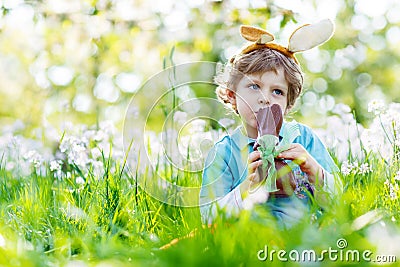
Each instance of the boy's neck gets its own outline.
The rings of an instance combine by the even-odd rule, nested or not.
[[[258,135],[257,129],[248,129],[247,127],[243,126],[242,125],[241,130],[243,135],[253,139],[257,139]]]

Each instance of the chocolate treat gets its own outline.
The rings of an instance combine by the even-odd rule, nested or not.
[[[257,114],[258,130],[258,136],[268,135],[272,135],[276,137],[277,143],[274,145],[277,145],[279,141],[279,134],[282,126],[283,120],[283,114],[281,109],[278,104],[274,104],[265,108],[260,109]],[[274,192],[270,192],[271,195],[277,197],[286,197],[292,195],[296,185],[293,173],[291,169],[286,162],[280,159],[275,158],[274,161],[276,172],[276,186],[278,190]],[[257,169],[263,177],[267,177],[269,173],[264,173],[261,166]],[[260,145],[256,142],[253,149],[257,149]],[[266,169],[268,170],[269,165]]]

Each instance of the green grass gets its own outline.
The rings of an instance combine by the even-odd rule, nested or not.
[[[352,173],[338,177],[344,182],[344,192],[329,202],[322,214],[316,219],[311,214],[296,226],[290,229],[281,229],[270,215],[260,207],[242,212],[238,218],[218,218],[213,228],[202,227],[198,208],[186,208],[170,206],[151,197],[136,182],[135,174],[123,171],[123,164],[110,160],[105,163],[105,176],[85,175],[75,166],[68,166],[71,176],[58,180],[50,170],[38,174],[33,168],[32,174],[26,177],[15,177],[2,166],[0,172],[0,266],[73,266],[79,264],[94,266],[101,263],[113,266],[259,266],[271,265],[278,266],[304,266],[294,260],[282,262],[275,257],[273,261],[260,261],[256,254],[267,246],[269,250],[301,251],[313,249],[318,253],[325,249],[338,249],[336,242],[342,237],[348,242],[346,249],[363,251],[370,250],[376,255],[385,253],[399,257],[399,250],[382,250],[400,239],[399,191],[394,191],[391,198],[387,179],[394,186],[400,182],[394,179],[400,167],[397,160],[388,161],[370,153],[364,162],[374,169],[364,174]],[[338,266],[346,263],[326,259],[311,266]],[[179,179],[183,183],[191,180],[187,173]],[[83,175],[85,184],[76,184],[76,178]],[[373,265],[372,263],[362,262],[357,265]],[[117,167],[111,171],[110,165]]]

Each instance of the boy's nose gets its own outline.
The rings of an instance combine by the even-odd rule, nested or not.
[[[270,105],[270,103],[269,99],[263,96],[262,96],[258,99],[258,103],[261,105],[268,105],[266,106]]]

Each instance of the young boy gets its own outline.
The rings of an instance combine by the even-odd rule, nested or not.
[[[217,215],[217,209],[223,209],[229,214],[238,213],[249,199],[267,207],[278,221],[285,227],[289,227],[301,219],[305,214],[309,214],[310,206],[310,196],[314,195],[316,199],[324,192],[333,193],[335,188],[333,173],[339,171],[323,144],[310,128],[302,124],[297,124],[301,136],[296,137],[288,149],[280,153],[276,158],[297,164],[292,170],[296,185],[293,194],[281,197],[265,191],[263,184],[266,178],[259,175],[257,168],[262,165],[261,154],[258,150],[254,151],[253,146],[258,136],[257,112],[262,108],[275,104],[279,105],[285,115],[291,109],[302,91],[303,77],[300,66],[294,56],[295,52],[303,51],[319,44],[330,38],[333,31],[333,26],[330,21],[323,21],[319,24],[301,28],[294,33],[289,41],[289,49],[270,42],[273,36],[260,29],[242,26],[241,32],[243,37],[254,42],[242,50],[240,54],[232,58],[230,68],[226,68],[224,73],[217,74],[216,81],[219,86],[216,91],[218,98],[235,111],[241,118],[243,125],[216,143],[206,159],[200,195],[200,209],[203,223],[210,224]],[[311,39],[311,45],[309,36],[313,31],[320,36],[315,40]],[[281,136],[288,124],[284,122],[279,135]],[[319,32],[328,30],[331,25],[331,33]]]

